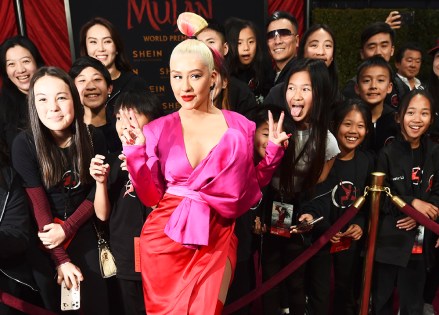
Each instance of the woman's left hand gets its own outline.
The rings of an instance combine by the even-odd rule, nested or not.
[[[405,218],[398,220],[396,226],[397,228],[406,230],[408,231],[413,229],[416,228],[417,224],[415,220],[410,217],[405,217]]]
[[[361,237],[363,233],[363,232],[360,226],[356,224],[351,224],[348,229],[339,236],[344,237],[349,237],[353,239],[354,240],[359,240]]]
[[[38,236],[45,247],[49,249],[52,249],[58,246],[64,242],[66,236],[60,224],[56,223],[52,223],[48,224],[43,227],[43,232],[38,232]]]
[[[110,167],[108,163],[104,164],[105,156],[97,154],[96,155],[91,161],[89,170],[91,175],[95,180],[96,182],[101,184],[106,182],[109,174]]]
[[[277,145],[282,145],[285,147],[289,146],[288,145],[288,140],[291,135],[287,135],[285,131],[283,131],[284,112],[281,113],[279,120],[277,123],[278,124],[274,123],[273,116],[271,112],[272,111],[268,111],[269,123],[269,141],[270,141]]]
[[[120,117],[122,121],[122,126],[123,131],[120,139],[123,145],[145,145],[146,140],[140,127],[134,112],[133,109],[120,109],[119,111]]]

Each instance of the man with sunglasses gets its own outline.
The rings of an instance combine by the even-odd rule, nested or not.
[[[274,63],[273,79],[272,80],[273,86],[264,100],[264,104],[276,104],[280,105],[284,103],[283,82],[288,79],[287,74],[292,64],[296,57],[297,51],[299,44],[298,23],[295,17],[289,13],[284,11],[276,11],[268,18],[266,38],[269,51]]]
[[[284,11],[275,11],[268,20],[266,38],[269,51],[272,58],[275,64],[275,75],[273,85],[283,82],[292,60],[296,57],[297,49],[299,44],[298,23],[295,17],[289,13]]]

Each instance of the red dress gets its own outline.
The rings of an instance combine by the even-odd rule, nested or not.
[[[140,238],[141,268],[147,314],[214,314],[227,260],[229,258],[233,270],[236,260],[237,239],[233,233],[234,219],[258,202],[261,198],[260,185],[267,182],[283,154],[283,149],[273,144],[269,150],[272,152],[262,164],[260,172],[253,164],[253,140],[255,125],[240,115],[227,111],[222,111],[229,127],[219,142],[196,168],[192,168],[187,158],[184,145],[181,122],[178,113],[174,113],[146,125],[144,131],[147,141],[146,147],[132,146],[123,147],[127,158],[127,166],[139,198],[148,205],[158,204],[145,223]]]

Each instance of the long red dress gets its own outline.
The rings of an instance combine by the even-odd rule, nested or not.
[[[260,187],[268,182],[275,168],[279,163],[284,151],[278,146],[269,143],[267,157],[256,168],[253,163],[253,140],[255,125],[239,114],[227,111],[222,112],[229,127],[219,142],[199,165],[193,169],[189,162],[185,150],[181,123],[178,112],[152,122],[143,128],[147,143],[145,147],[135,146],[124,146],[129,171],[138,196],[147,206],[159,202],[156,209],[149,215],[141,234],[141,268],[147,314],[214,314],[227,259],[231,262],[233,268],[235,264],[237,240],[233,233],[234,219],[257,203],[261,197]]]

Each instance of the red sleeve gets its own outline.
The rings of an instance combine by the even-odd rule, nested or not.
[[[69,216],[62,226],[63,229],[66,235],[66,239],[70,239],[85,222],[91,218],[94,213],[94,206],[92,201],[85,199],[78,207],[71,216]]]
[[[26,192],[30,200],[32,207],[34,216],[38,226],[38,230],[42,231],[44,226],[48,224],[53,223],[53,217],[51,212],[49,203],[44,188],[40,186],[41,187],[26,188]],[[71,261],[70,259],[65,251],[62,247],[63,246],[59,246],[49,251],[56,266],[58,266],[63,263]]]

